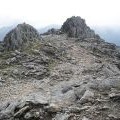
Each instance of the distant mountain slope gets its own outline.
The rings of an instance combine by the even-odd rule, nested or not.
[[[118,27],[119,28],[108,27],[110,28],[106,27],[93,27],[93,28],[96,32],[97,33],[104,39],[105,39],[105,41],[113,43],[115,43],[115,44],[120,46],[120,28]]]
[[[46,32],[50,29],[52,28],[59,29],[60,29],[61,25],[52,24],[52,25],[47,26],[43,28],[38,29],[39,33],[42,34]]]

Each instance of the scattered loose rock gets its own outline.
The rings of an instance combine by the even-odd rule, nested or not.
[[[25,23],[19,25],[14,29],[9,32],[2,43],[0,43],[0,120],[119,120],[120,118],[120,93],[120,69],[119,65],[120,61],[120,50],[115,44],[108,43],[103,40],[92,30],[86,25],[85,20],[80,17],[72,17],[67,19],[60,30],[56,30],[52,29],[48,31],[48,33],[42,35],[42,38],[36,30],[31,26]]]

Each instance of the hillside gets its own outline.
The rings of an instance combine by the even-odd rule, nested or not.
[[[118,47],[114,44],[108,43],[103,40],[97,35],[88,27],[83,19],[79,17],[72,17],[65,22],[60,30],[62,33],[58,35],[54,34],[44,35],[38,37],[36,31],[34,35],[35,29],[31,26],[29,30],[29,25],[20,24],[20,27],[17,27],[7,34],[5,39],[1,45],[3,48],[0,53],[0,116],[0,120],[119,120],[120,118],[120,103],[119,105],[120,97],[120,52]],[[13,49],[6,49],[6,45],[12,40],[14,40],[13,45],[17,42],[19,47],[19,42],[22,47],[17,48]],[[20,30],[20,35],[21,39],[15,39],[16,29]],[[21,28],[23,25],[28,32],[23,31]],[[18,40],[26,41],[21,44]],[[28,30],[34,31],[30,35]],[[71,31],[73,36],[69,36]],[[36,39],[33,37],[37,35]],[[34,40],[28,39],[30,37]],[[24,34],[27,37],[23,37]],[[67,30],[63,28],[68,28]],[[81,38],[81,33],[83,35]],[[77,22],[74,21],[77,19]],[[11,39],[7,39],[10,37]]]

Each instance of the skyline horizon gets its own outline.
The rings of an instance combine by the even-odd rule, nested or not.
[[[116,43],[114,44],[119,44],[120,38],[119,40],[120,36],[119,34],[120,28],[120,27],[116,26],[118,27],[112,26],[103,26],[105,27],[101,26],[91,26],[87,24],[91,29],[93,29],[96,34],[101,35],[99,36],[107,42]],[[38,32],[42,34],[43,33],[48,31],[46,30],[52,29],[50,28],[60,29],[62,24],[61,25],[55,24],[51,24],[41,27],[37,27],[37,28],[34,26],[30,24],[32,26],[38,30]],[[5,35],[5,33],[7,33],[11,30],[15,28],[18,24],[20,24],[24,23],[24,22],[21,22],[13,24],[13,26],[11,25],[12,26],[7,26],[0,28],[0,32],[1,30],[0,35],[2,36],[1,38],[3,39]],[[4,31],[5,31],[3,35],[1,34],[3,30]],[[27,25],[28,23],[25,22]],[[65,22],[64,20],[63,24]]]
[[[56,23],[50,23],[42,25],[38,24],[35,23],[35,24],[31,22],[23,21],[18,20],[20,21],[18,21],[14,20],[12,21],[10,22],[12,23],[5,24],[0,26],[0,28],[9,27],[14,26],[18,26],[16,25],[25,23],[31,25],[37,29],[44,28],[50,26],[62,26],[63,24],[66,20],[61,23],[62,24],[58,23],[58,25],[56,21]],[[111,25],[113,24],[109,25],[106,25],[102,24],[104,25],[100,24],[95,25],[93,24],[88,24],[86,19],[84,18],[81,19],[85,19],[86,24],[91,27],[95,28],[96,27],[103,28],[101,27],[106,28],[120,28],[120,25]],[[72,16],[71,15],[71,17],[72,17]],[[66,17],[66,19],[67,19],[67,18]],[[39,22],[38,21],[38,23],[39,23]]]

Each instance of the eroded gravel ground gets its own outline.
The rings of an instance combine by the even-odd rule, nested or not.
[[[42,37],[44,40],[40,43],[24,51],[19,53],[18,51],[9,53],[10,54],[6,53],[7,58],[1,55],[0,62],[0,94],[0,102],[2,103],[6,101],[11,101],[21,99],[30,94],[37,93],[37,92],[42,94],[48,99],[49,103],[55,104],[56,106],[64,111],[69,111],[67,112],[61,112],[59,115],[55,110],[56,116],[53,116],[55,120],[110,120],[116,120],[120,119],[119,101],[120,99],[119,91],[120,87],[120,71],[116,64],[120,61],[116,59],[118,58],[113,58],[106,55],[99,53],[93,54],[91,50],[87,49],[83,42],[77,41],[77,39],[68,38],[64,35],[50,35]],[[19,56],[19,59],[16,57]],[[5,64],[9,61],[9,63]],[[47,119],[51,120],[51,118]]]

